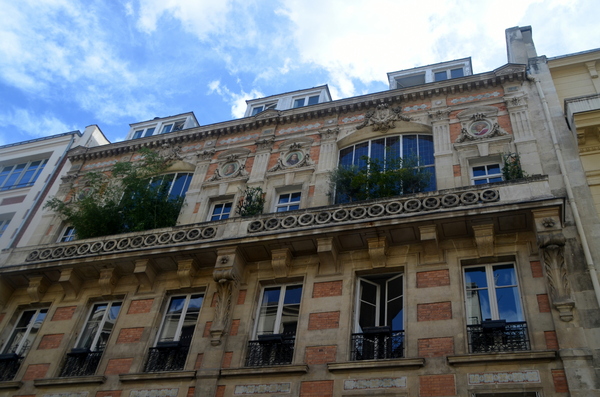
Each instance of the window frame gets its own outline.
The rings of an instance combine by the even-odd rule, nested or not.
[[[194,174],[193,172],[174,172],[172,173],[168,173],[157,175],[149,179],[149,185],[153,185],[152,184],[154,180],[161,179],[161,185],[164,181],[165,177],[173,175],[173,177],[170,182],[170,185],[168,190],[167,195],[170,199],[181,197],[185,197],[190,185],[193,178]],[[183,192],[183,193],[178,195],[174,197],[171,197],[172,191],[175,184],[174,182],[177,180],[178,175],[187,175],[186,179],[182,187]],[[183,190],[184,186],[186,190]]]
[[[271,109],[276,109],[278,102],[276,101],[274,102],[268,102],[261,104],[253,106],[251,111],[250,116],[254,116],[264,111]]]
[[[190,342],[191,344],[191,339],[196,331],[198,320],[200,317],[200,313],[204,304],[205,294],[204,292],[192,292],[194,293],[180,294],[172,294],[167,297],[168,299],[165,307],[163,311],[161,322],[157,332],[155,341],[153,346],[158,347],[162,345],[176,342],[180,344],[182,331],[188,311],[190,302],[193,296],[198,296],[202,299],[200,303],[194,325],[194,330],[191,335]],[[169,313],[169,308],[173,300],[173,299],[185,297],[185,301],[184,306],[181,311],[173,339],[172,341],[161,340],[164,329],[167,322],[167,317]]]
[[[301,209],[302,195],[302,190],[295,190],[293,191],[277,192],[277,196],[275,201],[274,210],[273,212],[277,213],[293,211]],[[282,196],[286,196],[284,195],[289,195],[289,202],[281,203]],[[291,201],[293,197],[291,196],[298,194],[298,201]],[[297,208],[290,209],[290,207],[295,207],[297,204]]]
[[[376,307],[376,315],[374,327],[388,327],[387,322],[388,310],[387,305],[393,301],[388,299],[389,290],[388,286],[389,282],[402,277],[402,292],[399,296],[402,300],[402,329],[394,330],[392,325],[390,325],[391,331],[404,331],[406,324],[406,314],[405,305],[406,301],[405,297],[406,293],[406,279],[404,276],[404,272],[399,272],[397,273],[372,274],[368,275],[357,276],[356,283],[356,295],[354,305],[354,310],[353,333],[363,333],[364,331],[360,326],[361,302],[363,303],[361,282],[366,282],[366,283],[377,286]],[[384,310],[381,307],[381,295],[381,285],[369,279],[372,279],[376,277],[381,279],[385,278],[385,289],[384,293],[386,309]],[[385,312],[386,317],[383,322],[383,325],[380,317],[381,311]]]
[[[436,82],[444,81],[457,78],[464,77],[465,75],[465,71],[463,66],[459,67],[450,67],[443,69],[432,70],[433,76],[433,81]],[[454,77],[452,72],[456,71],[460,70],[462,75]],[[445,75],[445,78],[441,79],[437,79],[437,75],[442,73],[446,74]]]
[[[296,324],[296,328],[293,337],[295,338],[300,320],[304,290],[304,284],[301,282],[297,283],[293,283],[272,285],[266,285],[261,287],[256,313],[255,322],[252,333],[252,339],[257,340],[259,337],[259,328],[261,321],[261,313],[263,306],[264,294],[267,289],[280,288],[280,294],[272,334],[264,333],[260,335],[278,335],[278,333],[274,332],[282,327],[281,321],[282,317],[285,298],[285,294],[288,288],[297,287],[301,287],[300,298],[299,302],[297,303],[298,307],[298,316]],[[296,306],[296,303],[292,304]]]
[[[475,185],[489,183],[495,183],[504,181],[502,170],[502,164],[497,161],[490,161],[482,163],[472,164],[471,163],[469,168],[471,185]],[[481,176],[475,176],[475,167],[486,167],[486,174]],[[487,166],[498,166],[499,172],[495,174],[490,174],[488,170]],[[487,181],[483,183],[476,183],[476,181],[480,181],[485,180]],[[490,180],[493,179],[499,179],[501,180]]]
[[[73,241],[77,239],[76,235],[76,231],[74,226],[65,226],[62,231],[58,239],[58,243],[65,242],[69,242]],[[1,232],[0,235],[1,237]]]
[[[156,129],[156,125],[152,126],[143,128],[136,130],[135,129],[131,139],[138,139],[154,135],[154,133]]]
[[[185,125],[185,119],[182,120],[170,121],[163,124],[161,126],[160,134],[165,134],[180,131],[184,129]]]
[[[1,350],[0,349],[1,354],[15,354],[18,356],[23,357],[28,353],[32,346],[24,347],[24,343],[28,338],[37,321],[39,315],[44,311],[44,317],[39,323],[39,327],[36,332],[36,336],[32,339],[32,345],[37,337],[37,335],[41,329],[48,314],[48,308],[39,308],[35,309],[27,309],[21,310],[17,319],[13,326],[9,335]],[[25,328],[25,331],[13,352],[9,350],[14,338],[16,337],[15,333],[20,322],[26,312],[34,312],[34,314]]]
[[[7,164],[0,167],[0,191],[4,191],[11,190],[33,186],[47,165],[50,158],[44,158],[40,159],[26,160],[18,160],[15,162],[7,162]],[[23,178],[28,174],[34,162],[41,162],[33,168],[32,173],[28,181],[23,184]],[[13,175],[17,175],[10,185],[7,185]],[[18,172],[15,167],[17,167],[22,165],[24,166]],[[3,172],[10,167],[6,174]]]
[[[233,200],[220,200],[212,203],[210,209],[208,217],[208,221],[218,221],[222,220],[229,219],[234,213],[235,208]],[[226,217],[223,217],[223,211],[219,214],[214,213],[218,206],[223,206],[223,209],[226,204],[231,204],[230,209]],[[218,219],[212,219],[217,215]]]
[[[320,103],[320,93],[311,93],[309,94],[308,94],[292,97],[292,107],[293,109],[308,106],[315,105]],[[314,103],[310,103],[311,99],[315,98],[316,97],[318,102]],[[296,105],[297,101],[299,101],[302,100],[302,104],[297,106]]]
[[[75,349],[84,348],[86,347],[81,346],[82,340],[85,334],[86,329],[91,320],[92,316],[94,313],[94,308],[100,305],[106,304],[107,308],[100,321],[96,330],[89,349],[90,352],[96,352],[98,347],[98,342],[102,333],[103,328],[107,321],[107,318],[114,304],[120,304],[119,312],[117,314],[115,318],[113,326],[108,337],[110,338],[114,329],[114,327],[123,308],[123,300],[116,300],[114,301],[93,302],[87,314],[86,319],[75,344]]]
[[[5,218],[1,217],[0,218],[0,238],[2,238],[2,237],[8,228],[12,219],[12,216],[8,217]]]

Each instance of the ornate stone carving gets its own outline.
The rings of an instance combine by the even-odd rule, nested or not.
[[[548,284],[553,305],[559,312],[559,315],[562,321],[571,321],[573,318],[573,310],[575,302],[571,294],[571,289],[564,257],[564,253],[565,237],[560,233],[553,233],[548,235],[538,236],[538,243],[542,250],[544,266],[546,273],[546,279]]]
[[[291,268],[292,255],[289,248],[285,248],[281,249],[275,249],[271,251],[272,259],[271,263],[272,263],[273,270],[276,278],[283,278],[288,276],[289,269]]]
[[[319,133],[322,141],[328,141],[335,140],[340,132],[340,128],[338,127],[334,127],[336,128],[328,129],[324,130]]]
[[[174,145],[167,143],[163,143],[157,151],[160,156],[169,161],[173,161],[184,160],[181,154],[182,148],[178,145]]]
[[[369,256],[371,260],[371,264],[373,268],[386,267],[387,258],[388,242],[386,236],[381,236],[383,237],[367,238]]]
[[[38,276],[29,276],[29,285],[27,289],[27,292],[33,302],[40,302],[48,288],[50,284],[49,279],[43,275]]]
[[[81,287],[82,281],[80,277],[76,274],[73,268],[65,268],[61,270],[59,282],[65,294],[65,298],[68,300],[76,299]]]
[[[283,153],[277,161],[276,165],[269,169],[268,172],[274,172],[285,169],[295,168],[299,168],[307,165],[311,165],[309,153],[303,150],[298,150],[298,148],[294,148],[289,151],[285,153]]]
[[[275,140],[275,136],[271,136],[271,137],[259,139],[255,142],[258,151],[267,151],[272,149]]]
[[[211,149],[209,150],[205,150],[199,151],[196,155],[200,161],[202,161],[211,160],[215,153],[215,149]]]
[[[191,287],[193,279],[197,271],[198,267],[194,259],[184,259],[182,260],[178,260],[177,264],[178,266],[177,273],[180,283],[180,287],[183,288]]]
[[[466,128],[462,128],[460,136],[456,139],[455,143],[462,143],[466,141],[476,141],[490,138],[498,136],[503,136],[510,135],[506,131],[501,128],[498,123],[494,123],[490,130],[485,132],[480,135],[475,135]]]
[[[103,295],[112,295],[114,291],[115,285],[116,287],[118,281],[118,277],[116,269],[111,267],[112,268],[105,268],[100,271],[100,276],[98,282],[100,286]]]
[[[395,127],[395,121],[399,120],[406,121],[411,121],[410,117],[408,117],[401,115],[402,108],[400,107],[389,108],[388,104],[380,104],[373,110],[368,111],[365,115],[365,120],[355,128],[359,130],[371,124],[373,131],[380,131],[384,133]]]
[[[484,225],[473,225],[474,236],[477,247],[479,257],[486,257],[494,255],[494,228],[493,224],[486,224]]]
[[[237,156],[230,156],[227,161],[222,164],[215,170],[213,176],[207,181],[217,181],[226,178],[231,178],[242,177],[249,176],[245,169],[245,163],[235,160]]]
[[[445,121],[449,120],[449,116],[451,112],[451,108],[447,108],[445,109],[439,109],[434,111],[428,112],[428,117],[434,122]]]

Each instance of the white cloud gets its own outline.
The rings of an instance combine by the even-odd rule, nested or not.
[[[249,93],[244,92],[243,90],[239,93],[232,92],[227,86],[222,85],[219,80],[209,82],[208,86],[209,90],[207,94],[211,94],[215,93],[222,97],[224,101],[230,104],[231,108],[231,114],[233,118],[243,118],[247,107],[246,100],[264,97],[264,94],[257,90],[253,90]]]
[[[18,131],[34,137],[41,137],[53,135],[76,130],[77,128],[68,125],[53,115],[48,113],[41,114],[33,113],[26,109],[14,109],[0,113],[0,124],[8,126],[13,126],[15,131]],[[2,140],[7,141],[9,137],[3,137]]]

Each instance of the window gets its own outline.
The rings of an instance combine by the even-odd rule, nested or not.
[[[352,336],[352,360],[399,358],[403,356],[404,333],[403,290],[403,276],[400,274],[365,277],[359,277],[357,283],[357,298],[355,316],[354,332]]]
[[[232,202],[227,202],[225,203],[218,203],[214,204],[212,212],[210,219],[212,221],[228,219],[231,213],[232,208],[233,204]]]
[[[20,164],[7,165],[3,167],[0,172],[0,190],[7,190],[24,187],[32,186],[39,176],[47,163],[48,159],[40,160],[18,163]]]
[[[74,227],[72,226],[67,226],[64,230],[59,240],[59,242],[67,242],[75,240],[76,236],[76,231]]]
[[[171,371],[183,370],[199,314],[203,299],[203,294],[189,294],[171,297],[169,304],[159,331],[155,347],[150,349],[149,356],[145,368],[145,372]]]
[[[136,139],[153,135],[155,130],[155,127],[149,127],[149,128],[137,130],[135,131],[133,136],[132,139]]]
[[[173,174],[168,174],[153,178],[150,182],[152,186],[160,187],[164,187],[170,199],[175,199],[181,196],[184,196],[188,189],[193,175],[192,173],[177,173]]]
[[[288,286],[266,287],[262,291],[257,323],[255,327],[254,335],[256,340],[250,341],[246,362],[246,366],[261,366],[291,364],[293,356],[293,349],[299,315],[302,292],[302,285],[286,285]]]
[[[10,218],[8,219],[0,219],[0,237],[2,237],[2,236],[7,229],[11,219]]]
[[[488,264],[464,267],[465,297],[469,343],[472,352],[528,350],[529,346],[526,323],[524,320],[515,268],[513,264]]]
[[[473,185],[476,185],[503,181],[502,173],[500,164],[496,163],[495,164],[481,165],[472,167],[472,181]]]
[[[163,134],[182,130],[184,126],[185,122],[185,120],[180,120],[182,121],[176,121],[176,122],[163,125],[163,127],[161,131],[161,134]]]
[[[277,105],[277,102],[272,102],[274,103],[269,103],[262,105],[256,106],[252,108],[252,112],[251,115],[253,116],[263,111],[270,109],[275,109]]]
[[[446,70],[434,72],[434,77],[435,81],[441,81],[454,78],[463,77],[464,76],[464,72],[462,68],[456,68],[454,69]]]
[[[299,98],[295,98],[293,104],[293,108],[304,107],[302,106],[318,104],[319,102],[319,95],[313,95],[315,96],[310,96]]]
[[[278,199],[276,206],[276,212],[283,212],[295,210],[299,209],[300,206],[301,192],[295,192],[291,193],[279,194]]]
[[[110,302],[106,303],[98,303],[93,306],[74,349],[68,353],[63,367],[59,377],[84,376],[92,375],[95,373],[112,331],[121,308],[123,302]]]
[[[48,309],[38,309],[36,310],[29,310],[23,311],[9,337],[2,349],[0,357],[0,381],[8,381],[13,379],[17,372],[24,357],[32,346],[38,332],[47,314]]]
[[[396,88],[404,88],[425,84],[425,73],[422,73],[418,74],[401,77],[396,78]]]

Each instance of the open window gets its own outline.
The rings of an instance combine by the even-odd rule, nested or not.
[[[397,358],[403,357],[404,343],[404,315],[403,306],[404,302],[403,291],[403,274],[382,275],[359,277],[357,281],[357,290],[354,329],[352,336],[352,346],[351,350],[352,360],[363,360]]]

